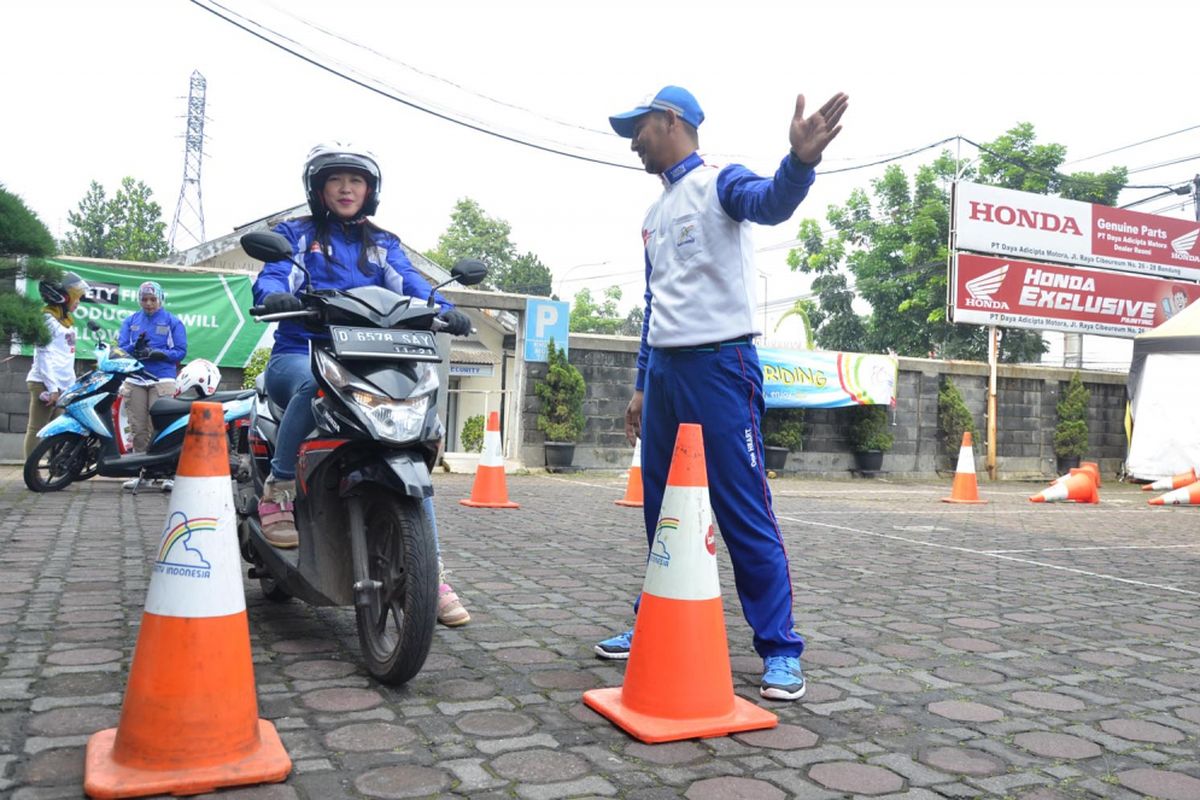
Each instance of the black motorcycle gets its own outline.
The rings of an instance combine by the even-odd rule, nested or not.
[[[436,623],[437,557],[434,537],[421,503],[433,493],[430,474],[444,430],[436,409],[438,385],[434,332],[444,326],[430,297],[428,305],[377,286],[312,291],[307,270],[293,258],[290,243],[277,233],[253,232],[241,237],[242,246],[251,257],[266,262],[289,260],[304,272],[309,290],[300,294],[303,310],[269,314],[260,306],[249,312],[261,321],[301,318],[312,330],[325,332],[329,338],[311,342],[311,367],[320,389],[312,404],[318,430],[302,444],[297,466],[295,516],[300,541],[298,549],[277,549],[264,539],[256,503],[270,471],[279,422],[285,411],[268,399],[261,376],[246,440],[239,444],[249,468],[239,471],[236,499],[242,553],[269,600],[282,601],[292,596],[317,606],[354,606],[361,649],[369,672],[383,683],[402,684],[418,673],[427,657]],[[456,263],[450,281],[473,286],[484,279],[487,268],[477,260]]]

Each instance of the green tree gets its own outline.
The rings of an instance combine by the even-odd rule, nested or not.
[[[619,335],[631,336],[640,338],[642,331],[644,320],[644,308],[640,305],[634,305],[626,315],[617,331]]]
[[[815,220],[802,220],[798,235],[799,245],[787,255],[791,268],[814,275],[812,288],[819,305],[810,315],[817,343],[823,348],[875,351],[893,350],[902,355],[985,360],[987,351],[986,327],[954,325],[945,314],[950,209],[948,187],[956,177],[1027,191],[1060,193],[1063,197],[1111,204],[1125,182],[1126,172],[1121,167],[1104,173],[1058,173],[1067,151],[1059,144],[1037,144],[1032,124],[1022,123],[982,148],[978,169],[966,168],[946,152],[917,170],[911,178],[897,165],[890,166],[869,188],[854,190],[843,206],[831,206],[827,215],[833,234],[827,237]],[[1046,348],[1038,331],[1009,329],[1001,341],[1003,362],[1038,360]],[[851,304],[857,296],[871,305],[869,314],[857,314]]]
[[[1090,393],[1082,382],[1078,372],[1074,372],[1056,405],[1057,421],[1054,437],[1054,450],[1058,457],[1081,457],[1086,455],[1088,444],[1088,434],[1087,411],[1090,398]]]
[[[527,252],[515,259],[509,269],[501,273],[495,282],[496,286],[500,291],[549,297],[552,291],[552,274],[548,267],[532,252]]]
[[[470,198],[462,198],[456,204],[451,214],[450,225],[440,237],[436,248],[424,254],[443,268],[449,269],[460,259],[468,258],[479,259],[488,266],[489,272],[488,278],[484,285],[494,288],[499,280],[509,269],[516,257],[515,247],[510,239],[511,225],[505,220],[488,216],[476,201]]]
[[[125,177],[112,203],[112,224],[110,235],[111,258],[130,261],[154,262],[164,258],[170,251],[165,235],[166,224],[162,219],[161,206],[153,201],[151,189],[140,181],[136,181],[131,177]]]
[[[74,229],[65,236],[63,247],[65,253],[79,256],[148,262],[158,261],[169,253],[169,246],[165,238],[166,223],[162,219],[162,208],[153,200],[150,188],[142,182],[127,176],[122,180],[120,188],[112,199],[107,199],[104,187],[94,180],[75,211],[68,212],[68,221]]]
[[[576,293],[569,317],[569,329],[573,332],[607,334],[617,334],[625,325],[626,319],[622,318],[618,309],[618,304],[622,296],[622,292],[619,286],[614,285],[605,289],[603,302],[595,302],[589,289],[585,288]],[[638,332],[640,336],[640,321]]]
[[[55,240],[42,221],[29,209],[21,198],[0,184],[0,286],[0,335],[7,337],[16,336],[27,343],[44,344],[50,339],[42,318],[41,302],[17,293],[10,281],[21,271],[31,280],[59,277],[62,271],[42,259],[55,253]]]
[[[67,221],[75,229],[67,233],[63,243],[63,249],[66,254],[96,258],[109,257],[108,240],[112,225],[112,205],[106,194],[103,186],[94,180],[90,184],[88,191],[78,205],[77,210],[68,212]]]
[[[938,409],[939,431],[941,435],[944,455],[953,461],[960,451],[964,432],[970,432],[973,439],[977,436],[973,418],[960,391],[952,379],[946,377],[938,393]]]

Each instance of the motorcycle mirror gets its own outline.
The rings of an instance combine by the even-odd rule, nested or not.
[[[475,259],[462,259],[455,263],[451,270],[451,278],[434,286],[427,301],[428,307],[434,307],[435,295],[437,290],[453,282],[457,282],[465,286],[475,285],[483,281],[487,274],[488,268],[482,261]]]
[[[100,326],[93,320],[89,320],[86,325],[87,329],[93,334],[97,333],[100,329]]]
[[[476,259],[464,259],[456,262],[451,271],[452,278],[462,285],[467,286],[479,284],[485,279],[488,269],[484,263]]]
[[[257,231],[244,234],[239,241],[246,253],[256,260],[267,262],[290,260],[292,255],[292,247],[285,237],[277,233],[268,231]]]

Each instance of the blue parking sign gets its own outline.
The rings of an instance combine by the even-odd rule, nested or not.
[[[570,306],[569,302],[527,298],[526,309],[525,342],[524,360],[528,362],[548,362],[548,343],[552,338],[555,342],[555,346],[566,355],[568,350]]]

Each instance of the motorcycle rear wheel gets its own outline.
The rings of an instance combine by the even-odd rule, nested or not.
[[[42,493],[60,490],[78,478],[88,464],[88,439],[75,433],[60,433],[40,441],[26,460],[23,472],[24,482],[31,491]]]
[[[369,577],[383,585],[374,602],[366,606],[356,605],[356,619],[362,653],[369,672],[384,684],[397,685],[407,682],[419,672],[429,652],[436,623],[437,586],[437,555],[431,528],[420,501],[380,488],[364,496],[364,522]]]

